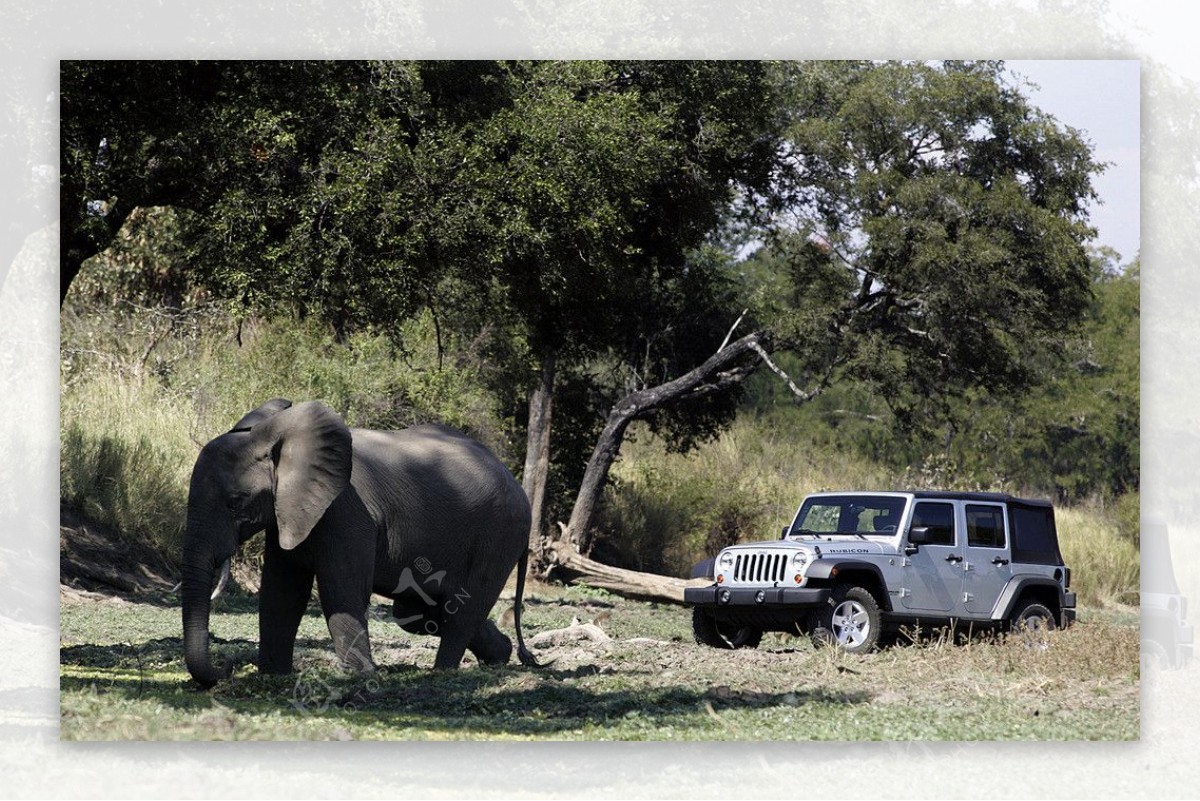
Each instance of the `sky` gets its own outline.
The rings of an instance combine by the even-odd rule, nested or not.
[[[1094,148],[1094,158],[1110,166],[1093,181],[1101,202],[1090,207],[1091,222],[1098,230],[1097,244],[1117,250],[1122,265],[1129,263],[1138,255],[1140,247],[1140,62],[1136,60],[1048,60],[1042,61],[1010,60],[1006,62],[1010,71],[1040,86],[1026,91],[1033,103],[1064,124],[1080,130]]]

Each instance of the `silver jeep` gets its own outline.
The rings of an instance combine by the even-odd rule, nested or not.
[[[1020,499],[1006,494],[910,491],[816,493],[805,498],[780,540],[734,545],[696,566],[692,576],[713,579],[711,586],[685,589],[685,601],[693,606],[693,627],[697,642],[719,648],[757,647],[764,631],[780,631],[811,636],[815,641],[834,644],[852,653],[870,652],[884,637],[907,625],[926,629],[963,623],[1034,630],[1069,626],[1075,619],[1075,594],[1069,590],[1070,572],[1060,555],[1052,505],[1045,501]]]

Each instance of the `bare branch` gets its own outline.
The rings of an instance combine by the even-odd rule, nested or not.
[[[863,413],[851,410],[843,409],[837,409],[831,413],[838,416],[844,416],[860,418],[872,422],[882,422],[883,418],[878,415]]]
[[[748,309],[744,309],[743,311],[735,321],[727,333],[723,341],[717,351],[718,352],[722,351],[728,344],[734,332],[737,328],[748,311]]]
[[[752,342],[748,346],[756,352],[767,366],[774,372],[783,379],[791,391],[802,401],[807,401],[811,400],[821,393],[821,386],[810,392],[802,391],[783,370],[773,362],[767,352],[756,342]]]

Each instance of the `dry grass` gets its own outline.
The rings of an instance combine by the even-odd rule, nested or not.
[[[1056,510],[1056,521],[1064,560],[1072,570],[1072,583],[1082,603],[1137,605],[1140,579],[1140,557],[1137,546],[1127,538],[1120,536],[1116,522],[1099,510],[1083,507],[1077,508],[1061,507]]]

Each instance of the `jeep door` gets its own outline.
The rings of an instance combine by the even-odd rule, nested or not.
[[[968,615],[989,617],[1000,594],[1011,577],[1010,552],[1006,511],[1004,504],[980,503],[966,503],[964,507],[966,542],[964,553],[963,576],[964,607]]]
[[[929,528],[929,541],[919,545],[916,551],[905,556],[901,597],[901,604],[910,610],[935,612],[949,615],[954,612],[961,596],[963,583],[961,539],[958,535],[956,504],[949,501],[922,501],[915,502],[909,530],[919,527]]]

